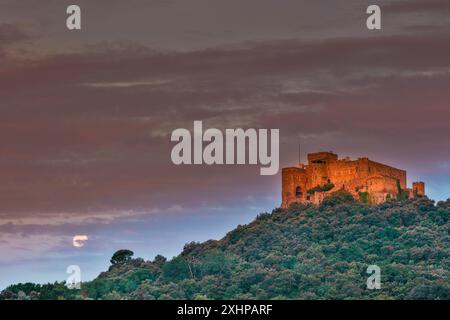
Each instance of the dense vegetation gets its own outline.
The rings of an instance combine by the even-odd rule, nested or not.
[[[342,192],[325,199],[321,206],[293,204],[289,209],[277,209],[272,212],[259,215],[252,223],[237,228],[218,241],[211,240],[204,243],[188,243],[180,255],[168,261],[160,254],[152,261],[133,259],[131,251],[122,251],[116,254],[108,271],[100,274],[95,280],[82,284],[81,290],[69,290],[61,283],[44,285],[26,284],[12,285],[1,293],[2,299],[272,299],[450,299],[450,200],[436,204],[427,198],[401,201],[392,201],[376,206],[354,202],[351,196]],[[366,284],[368,276],[366,272],[369,265],[378,265],[381,269],[381,290],[368,290]]]
[[[308,190],[307,189],[307,193],[311,195],[315,193],[316,192],[325,192],[329,191],[335,187],[336,186],[332,183],[330,182],[326,183],[327,184],[317,186]]]

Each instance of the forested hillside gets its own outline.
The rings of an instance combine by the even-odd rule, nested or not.
[[[271,213],[260,214],[251,224],[237,227],[221,240],[187,244],[180,255],[168,261],[162,256],[158,256],[152,261],[132,258],[132,252],[124,250],[117,252],[111,261],[111,267],[91,282],[83,283],[80,290],[69,290],[61,283],[44,285],[22,284],[11,286],[0,294],[3,299],[244,299],[450,299],[450,201],[436,203],[426,198],[402,201],[392,201],[376,206],[371,206],[356,202],[347,194],[340,192],[326,199],[320,206],[310,205],[293,205],[288,210],[276,209]],[[378,265],[381,270],[381,290],[367,290],[368,265]]]

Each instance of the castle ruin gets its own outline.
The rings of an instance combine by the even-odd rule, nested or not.
[[[406,171],[399,169],[364,158],[353,160],[349,158],[339,159],[337,155],[331,152],[308,153],[308,165],[300,164],[296,167],[282,168],[282,205],[284,209],[294,202],[319,204],[328,194],[340,190],[344,190],[352,194],[354,198],[365,203],[378,204],[390,199],[411,198],[425,195],[425,182],[414,182],[411,188],[407,188],[407,176]]]

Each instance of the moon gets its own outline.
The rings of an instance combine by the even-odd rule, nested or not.
[[[75,235],[73,238],[73,246],[79,248],[83,247],[85,241],[89,240],[88,236],[86,235]]]

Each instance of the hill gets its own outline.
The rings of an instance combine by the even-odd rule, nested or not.
[[[345,193],[338,193],[326,199],[320,206],[295,204],[286,209],[276,209],[271,213],[262,213],[249,225],[239,226],[220,240],[186,244],[182,253],[169,261],[159,255],[152,261],[132,258],[132,252],[118,252],[113,258],[111,267],[91,282],[83,283],[81,290],[67,290],[62,282],[46,285],[22,284],[11,286],[2,292],[1,297],[6,298],[45,299],[268,299],[450,299],[450,199],[437,204],[426,198],[402,201],[390,201],[374,207],[356,202]],[[367,290],[368,265],[378,265],[381,271],[381,290]]]

